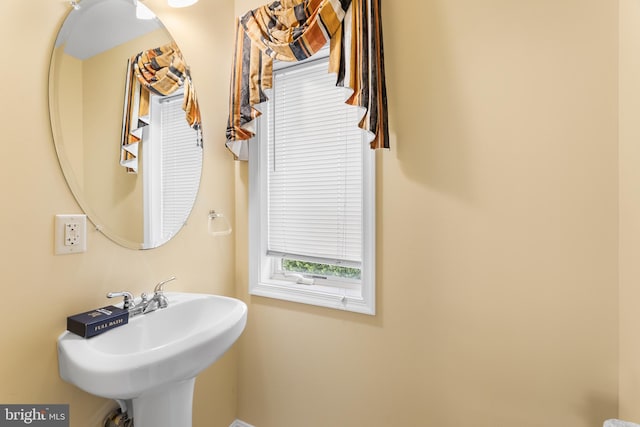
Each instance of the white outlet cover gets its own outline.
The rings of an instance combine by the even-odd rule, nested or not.
[[[87,248],[86,239],[86,215],[82,214],[60,214],[55,216],[54,250],[55,254],[58,255],[72,254],[86,252]],[[65,228],[66,224],[77,224],[76,237],[77,235],[76,243],[69,245],[65,245]]]

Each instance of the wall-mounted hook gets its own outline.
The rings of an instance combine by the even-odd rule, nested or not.
[[[233,231],[228,221],[221,212],[220,214],[214,210],[210,210],[208,217],[208,229],[209,233],[213,236],[219,236],[228,235]]]

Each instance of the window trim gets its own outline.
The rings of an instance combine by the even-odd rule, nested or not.
[[[376,207],[375,194],[376,189],[375,152],[363,141],[363,229],[361,282],[355,291],[351,285],[341,287],[338,283],[328,284],[299,284],[294,281],[274,279],[270,277],[272,257],[267,255],[267,201],[266,156],[261,155],[267,148],[259,136],[266,134],[265,123],[258,118],[257,126],[258,134],[248,145],[249,149],[249,294],[259,296],[371,315],[376,315],[375,247]]]

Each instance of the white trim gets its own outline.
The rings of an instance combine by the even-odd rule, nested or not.
[[[236,419],[230,426],[231,427],[255,427],[251,425],[240,420]]]
[[[363,239],[363,263],[360,295],[354,295],[353,291],[346,288],[299,284],[289,281],[281,281],[269,278],[271,269],[267,257],[262,256],[266,251],[266,232],[267,228],[265,216],[260,214],[266,207],[266,180],[260,177],[265,165],[260,162],[260,144],[249,144],[249,169],[250,206],[249,225],[250,246],[249,251],[249,294],[254,295],[371,315],[375,315],[375,222],[375,152],[367,147],[362,152],[369,158],[364,163],[365,189],[363,209],[372,215],[365,215]]]
[[[266,175],[267,163],[259,151],[266,150],[261,143],[257,135],[255,141],[249,144],[249,285],[249,294],[254,295],[367,314],[375,315],[376,308],[375,299],[375,226],[376,222],[375,217],[375,152],[369,148],[367,143],[363,141],[364,146],[363,151],[363,211],[369,214],[364,216],[363,227],[363,244],[361,284],[356,292],[349,287],[298,284],[292,281],[277,280],[271,277],[271,268],[268,257],[262,255],[267,253],[267,226],[266,215],[261,214],[267,210],[267,182]],[[266,121],[259,118],[257,121],[259,133],[266,134]]]
[[[161,216],[162,210],[161,205],[161,187],[160,183],[162,178],[161,167],[161,114],[159,101],[160,96],[151,93],[149,103],[151,122],[144,130],[145,134],[142,140],[149,143],[142,143],[142,172],[144,176],[143,183],[144,215],[145,221],[143,221],[145,248],[154,246],[161,241],[161,229],[160,225],[162,221]]]

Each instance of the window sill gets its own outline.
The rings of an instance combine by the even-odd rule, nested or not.
[[[253,295],[324,307],[370,315],[375,315],[375,307],[372,303],[373,299],[369,298],[370,302],[362,296],[360,289],[350,289],[331,286],[297,284],[292,282],[272,280],[274,281],[262,281],[250,286],[249,294]]]

